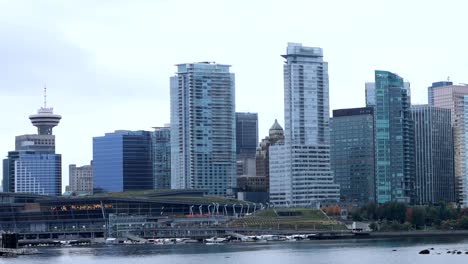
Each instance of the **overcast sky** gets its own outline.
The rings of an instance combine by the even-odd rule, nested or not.
[[[387,70],[398,74],[412,84],[412,103],[427,103],[427,88],[432,82],[450,79],[456,83],[468,82],[467,5],[464,0],[424,1],[392,0],[344,1],[274,1],[270,0],[194,1],[161,0],[157,1],[85,1],[0,0],[0,154],[5,157],[8,151],[14,149],[14,136],[37,132],[28,119],[42,104],[42,87],[45,82],[48,90],[48,104],[63,117],[59,126],[54,129],[57,140],[57,152],[63,154],[63,183],[68,185],[68,164],[85,165],[92,159],[92,137],[119,129],[146,130],[170,122],[169,78],[176,72],[175,63],[210,61],[231,65],[236,77],[236,111],[258,112],[260,138],[266,136],[276,117],[283,126],[283,98],[282,55],[286,52],[287,42],[298,42],[304,45],[323,48],[325,60],[329,62],[330,93],[330,109],[364,106],[364,82],[373,81],[375,69]]]

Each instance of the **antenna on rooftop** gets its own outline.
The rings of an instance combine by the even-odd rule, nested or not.
[[[448,76],[447,79],[448,83],[450,80],[450,76]]]
[[[44,108],[47,108],[47,89],[45,84],[44,87]]]

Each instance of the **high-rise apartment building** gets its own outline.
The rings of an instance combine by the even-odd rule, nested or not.
[[[136,190],[150,190],[154,188],[153,179],[153,168],[151,146],[151,132],[147,131],[135,131],[119,130],[112,133],[107,133],[103,136],[93,138],[93,189],[95,193],[104,192],[118,192]]]
[[[72,192],[82,194],[93,194],[93,174],[92,161],[90,165],[86,165],[78,167],[74,164],[69,164],[69,191]]]
[[[450,113],[449,109],[440,108],[427,105],[413,105],[411,108],[415,131],[415,181],[414,185],[415,191],[415,203],[420,204],[431,204],[443,202],[454,202],[454,184],[453,143]]]
[[[284,145],[270,146],[270,202],[280,205],[303,206],[312,206],[328,200],[339,201],[339,186],[335,184],[330,166],[329,102],[328,73],[328,63],[323,61],[322,48],[305,47],[296,43],[288,43],[287,54],[282,56],[286,59],[284,66],[284,92],[285,140]]]
[[[432,90],[433,94],[433,102],[434,106],[449,109],[451,113],[451,121],[453,133],[454,155],[455,192],[456,199],[462,207],[468,207],[468,124],[468,85],[449,85],[447,86],[439,86]]]
[[[3,191],[8,192],[13,192],[32,193],[56,196],[62,195],[62,187],[61,155],[55,153],[55,135],[52,134],[52,129],[60,123],[61,116],[53,113],[53,108],[48,107],[44,95],[44,106],[39,109],[36,114],[30,115],[29,118],[34,126],[38,128],[38,134],[21,135],[16,137],[15,142],[15,150],[8,153],[8,157],[3,162]]]
[[[170,133],[170,126],[168,125],[164,127],[155,127],[152,133],[152,153],[153,167],[154,189],[171,189],[171,156]]]
[[[210,195],[231,195],[233,189],[236,185],[236,140],[235,107],[235,87],[234,74],[229,71],[230,66],[206,62],[196,63],[178,64],[176,76],[171,77],[171,158],[172,162],[171,173],[171,188],[176,189],[206,189]]]
[[[413,202],[414,178],[414,138],[413,125],[410,108],[411,104],[409,85],[405,85],[402,78],[395,74],[387,71],[375,71],[375,103],[375,143],[376,175],[376,199],[378,203],[384,203],[388,201],[409,202]]]
[[[375,175],[374,140],[374,107],[366,107],[364,108],[357,108],[333,110],[333,117],[330,121],[331,145],[331,167],[334,173],[335,183],[340,184],[340,191],[342,199],[346,201],[364,204],[371,201],[375,201]]]

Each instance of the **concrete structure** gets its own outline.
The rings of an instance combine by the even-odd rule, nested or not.
[[[415,127],[415,203],[420,204],[433,204],[443,202],[455,202],[454,187],[453,141],[451,123],[450,110],[426,105],[415,105],[411,107],[412,117]]]
[[[38,134],[32,134],[16,136],[15,141],[15,150],[8,153],[7,159],[3,160],[3,190],[6,192],[14,192],[31,193],[56,196],[61,195],[62,189],[61,155],[55,153],[55,135],[52,134],[52,129],[60,123],[61,116],[53,113],[53,108],[47,108],[46,95],[44,93],[44,106],[39,109],[36,114],[29,116],[32,123],[38,130]]]
[[[449,109],[451,113],[451,122],[453,131],[454,153],[455,192],[456,198],[462,207],[468,207],[468,136],[468,114],[466,102],[468,94],[468,85],[450,85],[448,86],[440,86],[433,90],[433,94],[434,106]]]
[[[90,165],[86,165],[78,167],[74,164],[69,164],[69,192],[81,194],[93,194],[93,174],[92,161]]]
[[[149,190],[153,189],[153,168],[151,148],[151,132],[147,131],[135,131],[119,130],[112,133],[107,133],[103,136],[93,138],[93,188],[94,192],[118,192],[134,190]]]
[[[325,201],[339,201],[339,186],[334,181],[330,166],[329,106],[328,75],[328,63],[323,61],[323,54],[321,48],[304,47],[300,44],[288,43],[287,54],[283,56],[286,60],[284,68],[285,144],[270,146],[270,201],[281,206],[314,206]]]
[[[410,109],[411,103],[409,85],[405,85],[402,78],[397,75],[387,71],[375,71],[376,96],[375,117],[375,148],[376,170],[376,199],[378,203],[384,203],[390,201],[406,202],[409,203],[413,201],[414,195],[414,135]]]
[[[331,145],[331,167],[333,171],[336,183],[340,185],[340,191],[342,200],[364,204],[375,200],[375,172],[374,137],[374,107],[367,107],[365,108],[357,108],[333,110],[333,117],[330,121]]]
[[[172,162],[171,175],[171,189],[206,189],[210,195],[232,195],[236,182],[236,145],[235,112],[235,95],[234,74],[229,72],[230,66],[206,62],[196,63],[178,64],[176,76],[171,77],[171,158]]]
[[[171,189],[171,156],[170,133],[170,126],[168,125],[164,127],[155,127],[151,137],[152,145],[152,151],[153,173],[154,189]]]

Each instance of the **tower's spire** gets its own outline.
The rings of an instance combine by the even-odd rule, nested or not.
[[[47,89],[45,83],[44,85],[44,96],[43,94],[44,98],[44,108],[47,108]]]

